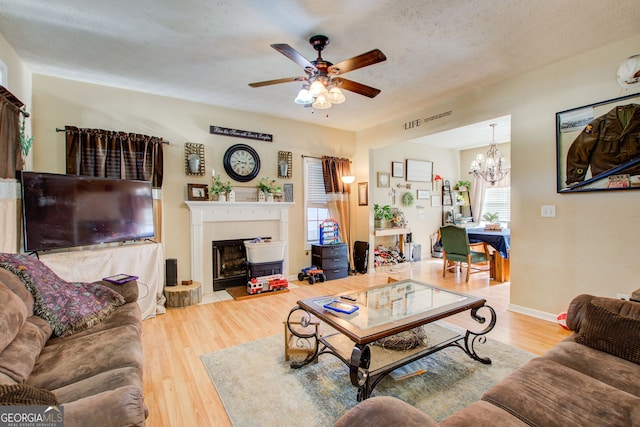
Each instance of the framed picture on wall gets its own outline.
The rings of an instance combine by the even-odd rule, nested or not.
[[[406,159],[406,181],[427,182],[431,182],[432,178],[433,166],[433,162],[429,161]]]
[[[425,200],[430,198],[430,191],[428,190],[416,190],[417,192],[417,199],[421,200]]]
[[[293,184],[291,183],[284,183],[283,185],[284,199],[285,202],[293,202]]]
[[[368,204],[368,182],[361,182],[359,183],[358,184],[358,205],[361,206],[367,206]]]
[[[404,164],[401,162],[392,162],[392,177],[403,178],[404,176]]]
[[[377,172],[377,186],[382,188],[386,187],[390,187],[390,174],[387,172]]]
[[[557,171],[557,193],[563,193],[596,191],[627,190],[640,189],[640,155],[637,147],[638,131],[629,131],[633,129],[640,129],[640,93],[629,95],[556,113]]]

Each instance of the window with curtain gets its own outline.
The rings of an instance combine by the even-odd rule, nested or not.
[[[497,212],[499,215],[499,222],[510,222],[510,186],[505,187],[487,188],[485,192],[484,202],[482,208],[481,219],[484,214],[489,212],[493,213]]]
[[[313,244],[319,244],[319,225],[326,219],[330,217],[324,183],[322,165],[321,159],[306,157],[304,159],[304,184],[305,206],[305,241],[308,249]]]

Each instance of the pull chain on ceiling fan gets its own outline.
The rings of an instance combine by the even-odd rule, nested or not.
[[[318,53],[316,60],[310,61],[287,44],[272,44],[271,46],[304,69],[306,76],[284,78],[253,83],[248,85],[254,88],[271,85],[296,81],[303,82],[302,87],[294,101],[307,107],[312,106],[319,109],[325,109],[345,101],[345,97],[341,90],[350,91],[371,98],[377,97],[381,90],[343,78],[341,75],[354,70],[385,61],[386,57],[378,48],[335,64],[322,59],[322,52],[329,43],[329,38],[323,35],[314,35],[308,41]]]

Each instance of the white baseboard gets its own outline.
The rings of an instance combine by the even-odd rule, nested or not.
[[[557,321],[557,314],[554,314],[537,310],[522,306],[513,304],[509,304],[508,310],[518,313],[526,315],[543,320],[556,323]]]

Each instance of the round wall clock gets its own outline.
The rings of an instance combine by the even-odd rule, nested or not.
[[[240,182],[247,182],[257,177],[260,169],[260,159],[258,153],[251,147],[245,144],[237,144],[228,148],[224,155],[223,164],[226,173],[233,179]]]

